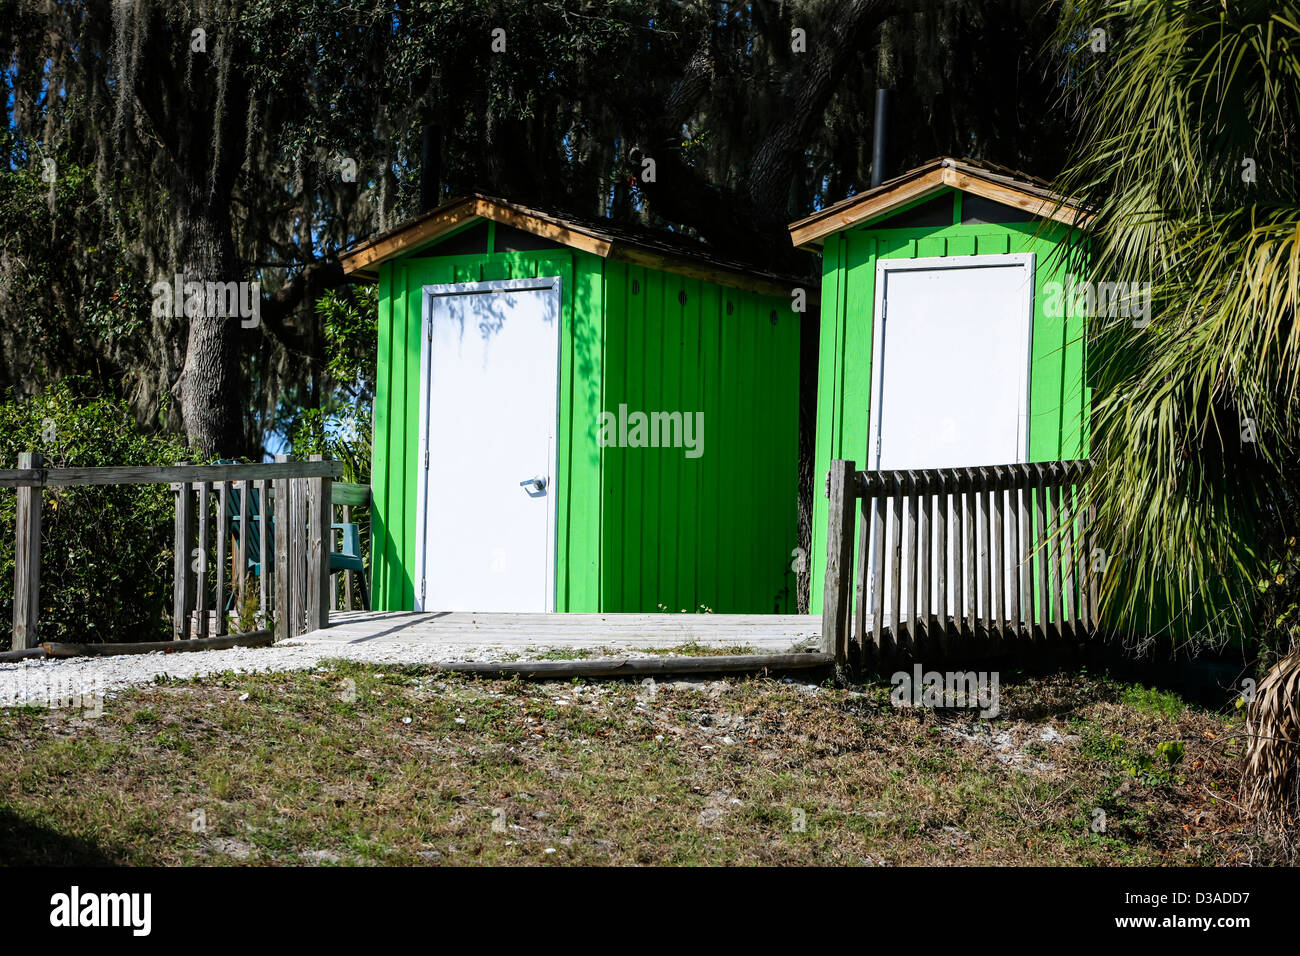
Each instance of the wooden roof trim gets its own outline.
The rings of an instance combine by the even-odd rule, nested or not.
[[[1019,182],[991,171],[955,160],[941,159],[930,162],[867,193],[843,200],[790,225],[792,244],[815,251],[824,243],[825,237],[855,225],[885,216],[901,207],[950,187],[1027,211],[1032,215],[1053,220],[1071,226],[1086,226],[1091,216],[1047,188]]]
[[[860,203],[850,203],[837,210],[835,205],[790,226],[792,241],[795,246],[815,249],[823,243],[825,237],[856,224],[864,219],[886,214],[917,200],[923,199],[942,190],[945,186],[942,169],[934,169],[883,194],[865,199]],[[863,207],[870,202],[870,210],[864,212]]]
[[[474,197],[465,197],[444,208],[436,210],[413,222],[408,226],[366,241],[340,254],[340,261],[346,274],[373,274],[375,265],[384,260],[430,242],[453,231],[465,222],[467,214],[473,215]]]
[[[385,235],[364,242],[339,255],[345,274],[375,275],[379,263],[433,242],[474,219],[487,219],[524,230],[559,243],[604,257],[608,256],[612,243],[608,240],[572,226],[564,225],[478,195],[470,195],[457,200]]]
[[[345,274],[374,278],[380,262],[424,246],[474,220],[489,219],[601,257],[674,273],[764,295],[788,297],[793,288],[804,287],[810,299],[817,300],[818,290],[814,280],[802,283],[793,278],[786,280],[755,273],[741,264],[729,265],[636,243],[632,241],[603,235],[595,230],[473,193],[389,233],[367,241],[339,255]]]
[[[945,184],[1009,206],[1022,209],[1037,217],[1049,219],[1070,226],[1085,226],[1091,217],[1059,196],[1043,195],[1013,186],[1001,184],[981,177],[972,176],[955,168],[945,168],[943,172]]]
[[[567,246],[594,254],[603,258],[608,256],[613,245],[611,241],[594,233],[571,224],[563,224],[559,221],[533,214],[520,207],[514,207],[482,197],[476,197],[475,213],[480,217],[520,229]]]

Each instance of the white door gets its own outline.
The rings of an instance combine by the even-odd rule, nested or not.
[[[881,260],[877,264],[871,400],[871,428],[868,467],[878,470],[911,470],[1009,464],[1027,462],[1028,398],[1035,258],[1032,254]],[[912,563],[905,540],[903,547],[903,594],[907,594]],[[998,549],[1013,569],[1017,559],[1006,546]],[[953,566],[951,553],[931,559],[948,561],[949,574]],[[957,613],[950,589],[947,614]],[[937,585],[932,583],[932,607],[937,607]],[[937,567],[932,564],[929,581],[937,582]],[[909,520],[905,502],[903,520]],[[893,594],[888,582],[884,594]]]
[[[873,367],[871,460],[876,470],[913,469],[1005,464],[1026,461],[1027,396],[1034,259],[1033,254],[878,261]]]
[[[421,362],[421,475],[416,527],[416,610],[549,611],[554,609],[556,454],[558,407],[558,350],[561,300],[559,277],[424,287],[424,344]]]

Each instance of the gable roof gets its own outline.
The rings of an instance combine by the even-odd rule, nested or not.
[[[992,164],[966,159],[939,157],[882,184],[829,206],[789,225],[793,245],[814,250],[821,246],[827,236],[857,224],[882,216],[947,188],[959,189],[990,200],[1025,210],[1033,215],[1073,226],[1085,226],[1091,217],[1071,200],[1054,192],[1045,180]]]
[[[814,299],[819,282],[813,278],[767,272],[752,265],[720,256],[702,243],[672,234],[629,229],[607,221],[578,218],[539,210],[475,191],[451,200],[395,228],[343,251],[339,257],[345,274],[376,278],[381,263],[414,251],[477,219],[490,220],[602,257],[769,295],[788,296],[792,288],[805,287]]]

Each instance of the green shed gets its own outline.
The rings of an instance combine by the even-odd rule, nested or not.
[[[684,236],[619,229],[607,222],[575,219],[476,193],[454,200],[342,254],[345,272],[378,281],[378,368],[373,451],[373,598],[376,609],[598,612],[794,612],[795,590],[791,554],[797,543],[797,471],[800,315],[791,290],[810,281],[772,275],[717,256]]]
[[[988,164],[942,157],[790,225],[794,245],[823,253],[815,464],[814,475],[825,476],[833,459],[851,459],[867,470],[950,468],[1076,459],[1087,455],[1090,394],[1085,371],[1084,309],[1077,308],[1070,278],[1081,250],[1077,237],[1084,215],[1041,180]],[[811,611],[820,613],[826,560],[827,500],[816,493],[813,514]]]

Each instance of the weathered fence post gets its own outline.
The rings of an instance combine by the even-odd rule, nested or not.
[[[823,652],[834,657],[837,675],[845,668],[848,653],[850,602],[851,590],[854,505],[856,498],[854,486],[855,462],[851,460],[833,460],[830,469],[827,557],[822,622],[822,638]]]
[[[39,606],[41,542],[41,514],[42,492],[39,484],[18,487],[16,506],[16,534],[12,650],[21,650],[36,646]],[[34,453],[19,453],[18,469],[40,469],[43,464],[42,455]]]
[[[353,573],[350,569],[343,572],[343,590],[344,594],[342,610],[352,611],[353,577]],[[342,509],[342,523],[346,525],[351,523],[351,507],[346,505]],[[331,533],[331,552],[333,549],[333,537]]]
[[[307,538],[306,525],[308,513],[308,478],[298,477],[289,479],[291,509],[289,552],[293,577],[291,589],[291,601],[289,612],[293,615],[291,633],[295,635],[305,633],[307,616]]]
[[[198,485],[198,532],[197,585],[196,592],[197,598],[196,611],[197,637],[206,639],[209,635],[209,568],[211,493],[212,483],[201,481]]]
[[[275,507],[272,490],[273,485],[271,480],[263,479],[256,485],[260,488],[259,499],[259,605],[262,627],[272,628],[274,593],[271,583],[275,574],[270,562],[273,556],[272,531],[273,515]]]
[[[332,480],[328,477],[308,478],[307,553],[307,572],[306,631],[328,628],[332,595],[329,558],[333,510],[332,497]],[[324,461],[323,455],[310,455],[310,461]]]
[[[275,628],[277,641],[294,635],[291,592],[293,577],[291,565],[290,542],[291,534],[290,525],[292,513],[289,500],[292,480],[288,478],[276,478],[274,482],[274,576]],[[288,455],[276,455],[276,462],[288,462]]]
[[[239,484],[239,496],[238,535],[236,560],[237,576],[231,583],[239,588],[236,606],[237,618],[242,619],[245,612],[246,603],[249,599],[247,591],[248,561],[249,557],[247,547],[249,536],[251,532],[250,517],[250,502],[254,482],[246,479]]]
[[[229,510],[231,482],[223,481],[216,483],[216,503],[217,513],[215,525],[216,549],[216,585],[214,608],[216,613],[215,636],[225,636],[228,628],[228,620],[226,612],[227,596],[227,571],[229,564],[228,544],[230,536]]]
[[[195,534],[195,520],[193,496],[193,485],[187,481],[180,481],[173,486],[176,494],[174,515],[173,618],[173,639],[181,640],[190,638],[190,615],[195,606],[195,586],[190,564]],[[186,466],[189,462],[177,462],[177,466]]]

